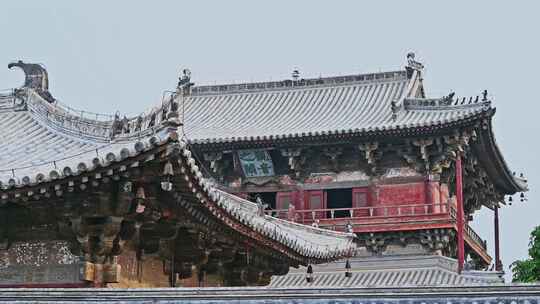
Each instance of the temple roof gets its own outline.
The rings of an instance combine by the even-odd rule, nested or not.
[[[193,87],[188,94],[177,94],[138,117],[121,119],[110,115],[90,114],[73,110],[61,104],[49,93],[47,73],[41,66],[19,62],[11,65],[23,69],[26,74],[25,84],[22,88],[0,95],[0,125],[6,138],[1,142],[0,169],[0,181],[4,187],[11,185],[30,184],[46,178],[53,169],[62,174],[64,169],[74,172],[85,169],[101,159],[120,159],[137,154],[147,147],[150,139],[159,143],[167,141],[168,132],[162,132],[167,113],[178,101],[183,111],[183,137],[189,144],[204,145],[287,140],[295,138],[351,135],[362,136],[413,134],[442,130],[448,133],[461,124],[490,121],[495,111],[486,95],[482,98],[454,99],[453,94],[440,98],[426,99],[422,82],[422,65],[410,58],[407,67],[400,71],[309,79],[302,79],[268,82]],[[512,176],[494,140],[489,123],[482,150],[490,154],[492,176],[504,176],[498,183],[507,194],[526,189],[526,184]]]
[[[28,88],[16,93],[0,95],[0,126],[6,133],[1,143],[0,166],[0,200],[4,202],[54,194],[61,197],[63,188],[73,187],[76,183],[84,184],[118,172],[123,172],[130,168],[155,159],[158,151],[166,151],[167,155],[178,155],[183,178],[178,188],[187,189],[181,193],[175,193],[179,203],[183,204],[187,197],[197,201],[217,221],[236,230],[241,234],[265,244],[273,244],[271,247],[292,259],[301,263],[325,261],[347,256],[355,249],[353,234],[335,232],[283,221],[263,214],[258,205],[221,191],[205,179],[186,142],[179,139],[176,117],[171,117],[162,123],[149,134],[134,136],[127,136],[113,141],[104,139],[109,136],[107,126],[96,121],[90,122],[82,118],[70,120],[63,108],[58,108],[42,97],[38,91]]]
[[[441,126],[486,113],[491,109],[488,101],[455,105],[444,99],[413,98],[419,89],[418,79],[409,78],[406,71],[302,80],[295,84],[278,82],[254,84],[250,86],[235,85],[195,87],[192,96],[185,99],[184,130],[187,141],[191,143],[206,143],[272,139],[276,140],[306,136],[379,132]],[[102,121],[83,117],[57,103],[49,103],[40,93],[28,88],[23,97],[12,94],[0,95],[0,126],[6,136],[0,145],[3,151],[0,157],[0,181],[4,183],[13,177],[23,178],[41,170],[76,168],[82,158],[87,161],[125,148],[134,150],[133,139],[154,137],[165,140],[156,130],[159,126],[159,115],[168,104],[151,110],[143,119],[141,131],[119,136],[113,139],[111,135],[113,122],[109,120]],[[149,119],[154,113],[157,121],[150,127]],[[135,118],[129,121],[134,130]]]
[[[0,96],[0,128],[5,132],[1,143],[2,151],[0,155],[0,181],[4,187],[14,183],[19,184],[32,184],[40,181],[39,173],[45,174],[44,179],[48,179],[51,171],[56,170],[62,175],[64,170],[77,171],[85,171],[87,167],[92,167],[92,161],[96,158],[101,159],[111,158],[115,155],[120,159],[136,154],[141,146],[135,148],[135,142],[131,141],[111,142],[107,143],[93,140],[82,133],[80,135],[58,130],[53,123],[49,123],[47,115],[40,112],[40,107],[47,108],[51,107],[47,103],[35,104],[28,104],[26,109],[15,109],[1,110],[2,100]],[[154,134],[154,139],[164,143],[168,138],[168,133],[161,132]],[[139,142],[147,145],[150,138],[144,138]]]
[[[441,256],[417,255],[405,256],[370,257],[356,258],[350,260],[351,268],[351,277],[345,277],[345,261],[334,262],[327,264],[313,266],[313,281],[308,283],[305,278],[307,273],[305,267],[293,270],[282,276],[273,276],[269,288],[334,288],[353,287],[374,288],[387,287],[401,287],[473,285],[478,284],[486,285],[502,283],[502,273],[490,271],[465,271],[461,274],[457,274],[457,260]]]
[[[258,83],[239,85],[207,86],[195,87],[190,98],[184,99],[185,115],[185,134],[190,141],[198,144],[293,138],[337,134],[358,134],[441,126],[487,112],[491,109],[489,102],[467,101],[463,104],[455,104],[443,99],[424,99],[422,95],[421,80],[416,72],[411,76],[404,70],[402,71],[312,79],[293,81]]]

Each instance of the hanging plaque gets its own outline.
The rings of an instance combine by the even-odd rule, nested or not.
[[[267,150],[241,150],[237,152],[245,177],[253,177],[274,176],[274,169],[272,160],[270,155]]]

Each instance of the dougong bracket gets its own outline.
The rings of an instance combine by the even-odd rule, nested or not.
[[[369,142],[365,143],[362,143],[358,145],[359,150],[363,152],[368,165],[372,167],[372,171],[375,171],[376,165],[376,160],[381,157],[381,153],[377,154],[376,152],[381,152],[381,150],[377,149],[380,147],[379,146],[378,142]]]

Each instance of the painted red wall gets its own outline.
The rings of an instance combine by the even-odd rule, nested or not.
[[[398,205],[403,206],[425,204],[426,202],[426,183],[422,182],[418,182],[414,183],[399,184],[383,185],[378,185],[376,191],[377,192],[376,201],[373,202],[373,206],[394,206]],[[375,209],[374,215],[380,216],[387,215],[397,215],[398,211],[401,215],[413,213],[412,207],[400,208],[400,211],[396,208],[379,208]],[[414,213],[418,214],[424,213],[425,208],[419,206],[415,208]]]

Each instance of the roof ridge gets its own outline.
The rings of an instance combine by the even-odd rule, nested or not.
[[[3,102],[0,94],[0,112],[7,111],[26,110],[38,121],[47,126],[83,140],[93,139],[102,142],[108,142],[112,143],[132,140],[153,135],[166,126],[162,125],[167,121],[169,112],[171,111],[171,101],[163,102],[160,104],[155,104],[140,114],[129,118],[125,116],[121,118],[118,112],[113,115],[96,113],[88,111],[74,109],[55,99],[53,103],[48,101],[38,92],[32,88],[23,87],[17,90],[23,94],[13,94],[11,98],[8,95]],[[120,127],[127,129],[119,133],[114,129]],[[19,105],[16,100],[22,100]]]
[[[406,70],[395,70],[393,71],[344,75],[342,76],[334,76],[311,78],[304,78],[295,80],[287,79],[275,81],[249,82],[220,84],[195,86],[191,89],[193,96],[208,95],[215,94],[263,91],[279,89],[299,89],[307,87],[319,87],[352,84],[366,82],[374,82],[384,80],[390,80],[397,79],[401,80],[407,78],[407,74]]]
[[[454,99],[453,94],[444,97],[434,98],[423,98],[413,97],[405,98],[403,104],[405,110],[457,110],[474,108],[481,107],[486,110],[491,108],[491,101],[485,97],[480,100],[479,96],[470,96],[467,101],[467,97],[457,98]]]
[[[92,139],[104,142],[110,142],[110,129],[113,121],[95,119],[84,117],[84,113],[89,113],[81,111],[79,114],[75,114],[74,110],[56,102],[52,103],[47,101],[35,89],[29,88],[24,88],[25,92],[24,96],[26,108],[33,118],[49,127],[62,131],[66,134],[74,136],[82,140]],[[97,118],[97,114],[93,113]]]

